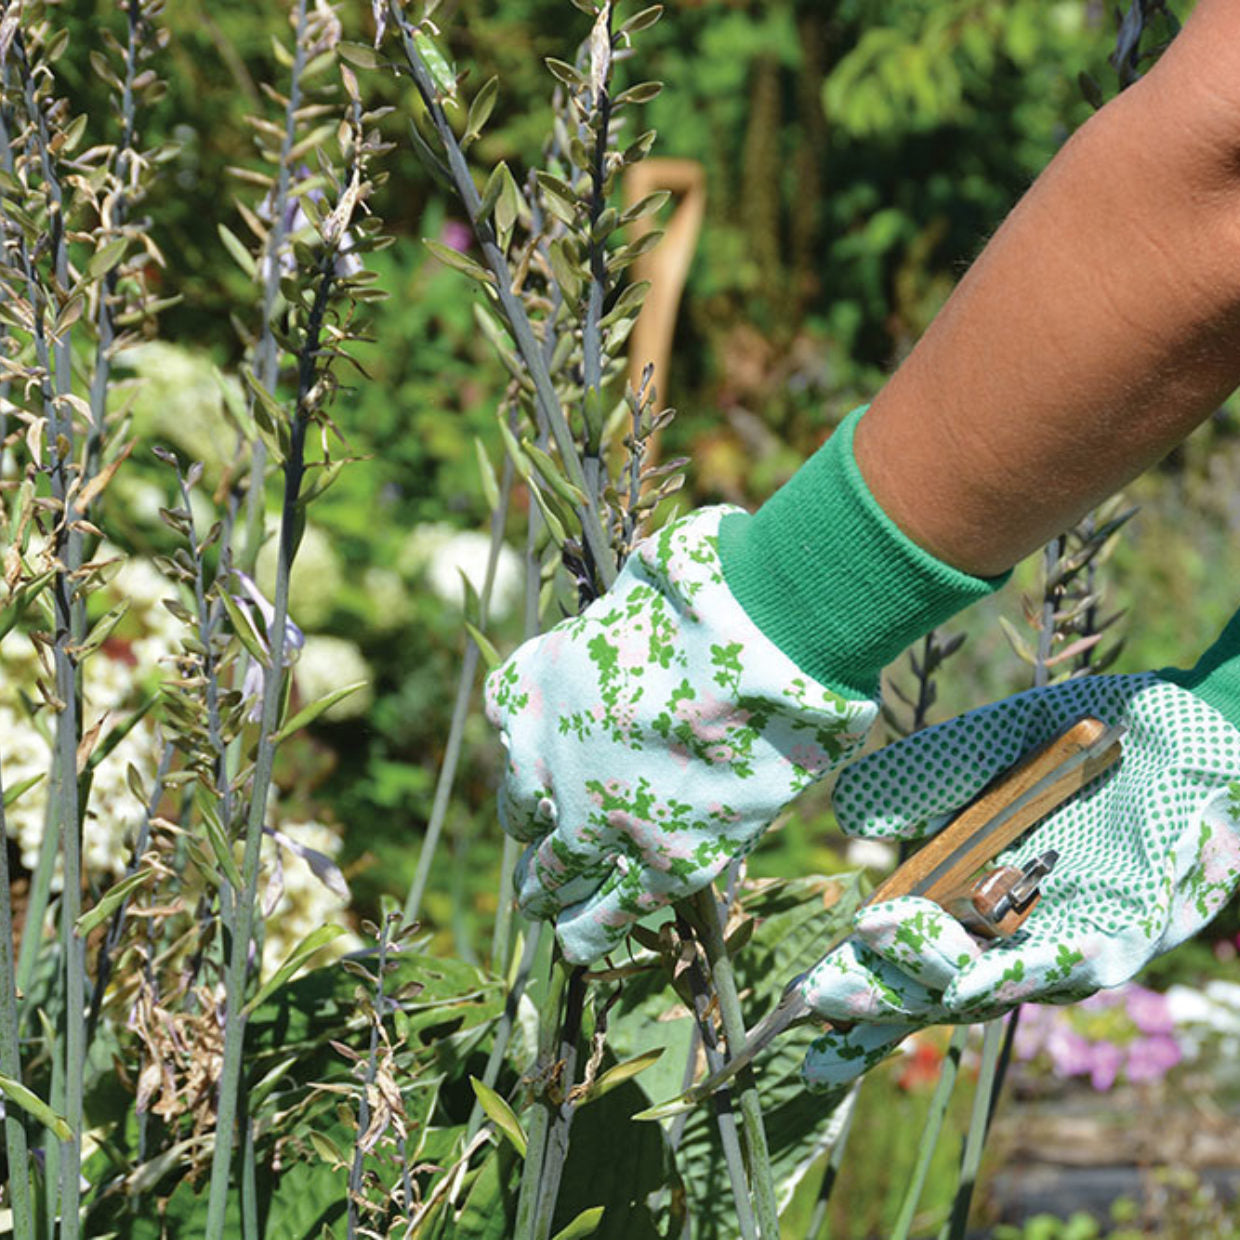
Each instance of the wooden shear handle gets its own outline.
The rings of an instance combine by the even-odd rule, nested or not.
[[[1090,716],[1076,722],[1017,765],[1000,775],[944,829],[881,883],[870,898],[870,903],[913,894],[934,900],[949,909],[952,902],[977,891],[973,881],[979,870],[1041,819],[1118,761],[1122,751],[1118,741],[1066,770],[1057,780],[1050,778],[1057,769],[1097,744],[1108,731],[1107,724]],[[1001,933],[1012,933],[1030,912],[1035,901],[1030,901],[1015,922],[1010,914],[1000,921]],[[1027,797],[998,827],[982,832],[1011,805]]]

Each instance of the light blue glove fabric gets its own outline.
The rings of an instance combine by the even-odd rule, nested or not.
[[[507,749],[508,769],[499,802],[503,828],[530,845],[518,869],[518,901],[533,917],[552,918],[566,958],[588,963],[619,943],[634,920],[705,886],[731,859],[745,853],[789,799],[857,753],[878,711],[874,700],[829,689],[807,675],[754,625],[725,584],[716,535],[726,510],[714,507],[676,521],[636,547],[611,590],[581,614],[520,648],[486,680],[487,710]]]

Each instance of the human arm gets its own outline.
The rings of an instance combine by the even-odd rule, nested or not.
[[[911,538],[955,567],[983,576],[1003,572],[1164,455],[1240,384],[1240,7],[1229,0],[1203,0],[1147,77],[1109,103],[1073,136],[994,235],[918,344],[875,401],[857,431],[858,464],[879,503]]]

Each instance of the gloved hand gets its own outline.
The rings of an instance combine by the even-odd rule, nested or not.
[[[1194,670],[1083,678],[1024,693],[910,737],[860,760],[842,775],[834,792],[837,815],[845,832],[875,837],[917,839],[933,835],[996,775],[1083,715],[1127,724],[1121,762],[1033,830],[1003,861],[1018,864],[1053,847],[1060,855],[1053,871],[1041,884],[1042,899],[1013,938],[983,948],[948,914],[928,900],[908,897],[869,906],[857,915],[854,938],[805,977],[802,996],[824,1019],[856,1022],[848,1033],[831,1031],[815,1041],[805,1060],[804,1075],[810,1088],[834,1088],[879,1062],[907,1033],[926,1025],[989,1020],[1026,1001],[1071,1002],[1132,978],[1149,960],[1193,935],[1219,912],[1240,879],[1240,615]]]
[[[714,507],[678,520],[636,547],[612,588],[583,613],[522,646],[486,680],[487,711],[507,747],[508,768],[498,802],[504,830],[529,844],[516,873],[520,907],[532,917],[553,918],[566,958],[584,964],[617,945],[634,920],[705,886],[729,861],[751,849],[761,832],[797,792],[855,756],[875,716],[878,673],[907,643],[995,586],[942,565],[905,539],[869,495],[851,453],[856,414],[756,516]]]
[[[878,708],[872,700],[847,697],[812,680],[758,630],[727,589],[718,558],[715,535],[723,509],[708,509],[676,522],[637,546],[611,590],[582,613],[520,649],[487,680],[488,712],[508,748],[509,772],[500,797],[501,822],[507,832],[533,844],[523,858],[518,878],[520,905],[532,917],[552,917],[569,960],[585,963],[616,945],[634,919],[703,887],[733,858],[747,851],[787,801],[852,755],[864,740]]]

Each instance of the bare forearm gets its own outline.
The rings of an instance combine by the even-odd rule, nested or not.
[[[983,576],[1000,573],[1165,454],[1240,383],[1240,95],[1231,96],[1222,64],[1240,32],[1240,18],[1230,0],[1204,0],[1181,40],[1150,77],[1100,113],[1067,145],[994,237],[928,332],[858,426],[855,443],[858,464],[880,504],[914,540],[954,566]]]

